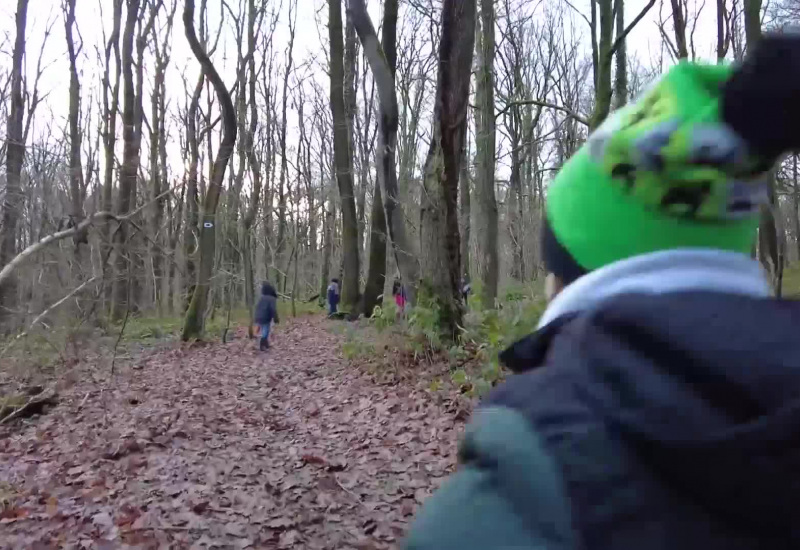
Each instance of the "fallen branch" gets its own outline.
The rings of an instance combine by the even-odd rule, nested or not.
[[[0,286],[2,286],[14,270],[39,251],[52,244],[81,233],[85,231],[96,222],[101,221],[113,220],[120,223],[131,219],[156,201],[171,193],[179,187],[183,186],[185,183],[180,183],[129,213],[123,216],[120,216],[111,212],[98,212],[88,217],[80,223],[68,229],[54,233],[29,246],[6,264],[0,272]]]
[[[0,354],[1,359],[13,345],[19,340],[29,334],[33,327],[40,323],[46,316],[83,290],[85,288],[97,279],[96,275],[73,290],[61,299],[53,304],[38,315],[28,327],[26,330],[19,334],[4,347]]]
[[[43,412],[45,407],[50,406],[55,406],[57,403],[57,395],[54,391],[51,393],[43,393],[33,396],[21,407],[5,406],[0,409],[0,425],[5,424],[17,418],[26,418]]]

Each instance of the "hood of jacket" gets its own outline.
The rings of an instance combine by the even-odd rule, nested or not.
[[[277,293],[273,285],[267,281],[262,284],[261,292],[262,296],[271,296],[277,298]]]
[[[718,281],[724,292],[685,285],[660,292],[656,287],[630,289],[598,299],[582,299],[555,315],[533,335],[509,348],[500,358],[516,371],[542,366],[573,369],[577,391],[593,411],[632,446],[640,458],[674,489],[719,517],[755,534],[800,541],[800,368],[800,303],[772,299],[758,291],[735,290]]]

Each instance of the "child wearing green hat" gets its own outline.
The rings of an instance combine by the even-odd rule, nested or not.
[[[739,68],[683,63],[669,70],[643,99],[613,115],[566,164],[548,189],[542,249],[547,269],[550,304],[536,332],[500,355],[515,377],[495,390],[476,412],[460,446],[460,468],[423,507],[405,544],[408,549],[751,549],[800,548],[800,337],[800,304],[773,299],[759,264],[748,256],[757,233],[759,210],[767,199],[767,173],[783,153],[800,147],[800,41],[797,35],[767,35]]]

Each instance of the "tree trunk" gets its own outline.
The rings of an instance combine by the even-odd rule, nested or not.
[[[258,126],[258,110],[256,94],[256,82],[257,78],[254,55],[256,44],[255,34],[257,13],[255,0],[248,0],[248,48],[251,53],[248,62],[248,70],[249,78],[248,82],[250,118],[250,123],[247,133],[239,139],[246,139],[246,151],[253,182],[250,203],[243,221],[242,241],[241,246],[243,256],[245,280],[245,299],[248,309],[250,320],[254,318],[255,292],[255,284],[253,268],[253,258],[254,252],[251,237],[253,227],[258,212],[262,185],[261,167],[254,149],[254,139]],[[253,339],[253,323],[248,323],[248,336]]]
[[[333,230],[334,216],[333,209],[334,207],[332,197],[326,201],[324,209],[323,220],[323,252],[321,264],[320,279],[320,295],[319,302],[322,306],[325,301],[325,295],[330,277],[330,267],[332,258],[333,244]]]
[[[186,218],[184,226],[184,239],[185,275],[184,285],[185,299],[185,308],[188,309],[189,302],[194,294],[197,269],[197,257],[199,241],[199,193],[198,189],[199,155],[199,136],[197,130],[197,121],[200,97],[202,93],[204,82],[202,70],[191,98],[187,116],[187,138],[189,149],[189,160],[187,180],[185,206]]]
[[[686,20],[684,14],[682,0],[671,0],[673,26],[675,35],[675,46],[677,53],[678,59],[688,59],[689,55],[688,50],[686,32]]]
[[[612,48],[614,23],[613,0],[596,0],[599,11],[599,24],[598,57],[595,69],[596,78],[595,89],[595,102],[594,111],[590,123],[591,130],[596,129],[607,117],[611,109],[612,91],[611,73],[613,54]]]
[[[219,148],[212,167],[212,176],[210,180],[203,207],[203,225],[200,231],[200,254],[196,288],[185,317],[182,338],[185,341],[201,337],[204,329],[204,320],[211,280],[215,251],[216,238],[215,217],[226,169],[233,152],[237,133],[235,110],[228,90],[197,38],[194,28],[194,0],[186,0],[183,16],[186,36],[193,53],[202,66],[203,73],[213,85],[222,111],[223,133]]]
[[[592,29],[593,63],[595,86],[595,102],[593,114],[589,122],[590,131],[596,129],[607,117],[611,109],[612,95],[612,64],[615,54],[625,45],[626,37],[635,26],[640,22],[655,3],[655,0],[650,0],[628,26],[618,32],[614,38],[615,15],[614,4],[615,0],[597,0],[592,2]],[[597,10],[599,10],[599,32],[595,27]],[[622,11],[622,0],[616,0],[620,5]]]
[[[781,294],[784,263],[783,252],[785,248],[781,242],[780,231],[778,226],[779,222],[775,217],[775,212],[779,211],[774,175],[770,175],[769,207],[762,209],[759,230],[759,240],[762,262],[771,275],[774,291],[779,297]],[[762,36],[761,23],[761,0],[743,0],[745,30],[747,50],[751,51]]]
[[[524,262],[524,248],[522,222],[523,224],[522,210],[523,206],[522,195],[522,175],[521,134],[519,124],[518,108],[514,107],[509,114],[514,120],[510,125],[511,168],[510,172],[508,193],[506,202],[507,206],[508,226],[509,235],[512,247],[512,262],[511,277],[516,281],[523,281],[525,269]]]
[[[123,0],[114,0],[113,21],[113,29],[106,45],[105,56],[104,91],[103,95],[104,105],[104,169],[102,199],[102,210],[110,213],[113,209],[114,168],[116,163],[115,153],[117,138],[117,116],[119,109],[119,98],[121,71],[120,41]],[[105,310],[109,312],[113,299],[113,284],[109,284],[109,276],[114,272],[108,262],[104,261],[103,267],[105,290],[104,288]],[[112,222],[105,222],[103,226],[103,233],[104,241],[101,249],[104,260],[108,258],[112,249]],[[111,68],[112,52],[114,60],[114,79],[112,85],[111,78]]]
[[[717,9],[716,13],[717,35],[716,53],[718,61],[722,61],[726,56],[729,48],[730,40],[730,34],[727,19],[726,0],[716,0],[716,5]]]
[[[358,40],[354,27],[349,20],[344,22],[345,27],[344,42],[344,97],[349,145],[351,154],[350,161],[350,171],[354,186],[354,193],[356,184],[355,167],[357,154],[356,141],[356,120],[358,116],[357,87],[357,76]],[[359,254],[361,255],[365,234],[364,215],[365,203],[360,202],[360,189],[356,197],[356,213],[358,225],[358,234]],[[366,162],[362,158],[362,164]]]
[[[616,52],[615,57],[616,68],[615,81],[615,108],[620,108],[627,104],[628,100],[627,52],[626,42],[623,40]],[[616,14],[615,12],[618,39],[624,30],[624,0],[616,0]],[[672,0],[676,2],[681,0]]]
[[[759,249],[762,263],[771,275],[773,290],[777,296],[781,297],[784,262],[784,256],[783,251],[785,247],[781,237],[782,233],[778,226],[778,221],[773,213],[778,210],[777,195],[775,189],[775,177],[771,174],[769,190],[769,207],[762,208],[759,230]]]
[[[119,216],[126,215],[134,206],[139,164],[139,150],[136,139],[136,94],[133,70],[133,54],[134,34],[139,15],[139,0],[127,0],[127,10],[125,26],[122,40],[123,110],[122,117],[124,146],[116,211]],[[116,267],[114,286],[114,300],[111,317],[116,321],[121,321],[132,306],[131,302],[132,298],[131,288],[133,276],[132,256],[136,253],[131,249],[130,242],[131,230],[129,224],[123,222],[117,228],[114,241],[115,245]]]
[[[25,155],[24,132],[23,128],[25,105],[23,93],[24,63],[28,0],[18,0],[16,15],[16,36],[12,59],[10,86],[10,96],[11,102],[7,124],[6,137],[7,141],[6,152],[6,186],[2,212],[2,223],[0,237],[0,267],[4,266],[15,257],[17,249],[16,245],[17,227],[23,200],[21,185],[21,173]],[[6,332],[10,327],[10,318],[17,305],[17,284],[16,279],[13,275],[0,285],[0,330]]]
[[[437,82],[432,137],[424,172],[420,230],[422,275],[423,285],[429,294],[438,316],[439,327],[445,339],[456,340],[463,315],[460,291],[460,242],[458,224],[458,193],[459,175],[467,128],[467,118],[469,106],[469,88],[476,28],[476,8],[474,0],[443,0]]]
[[[329,278],[333,243],[333,224],[334,216],[333,211],[334,205],[332,185],[332,175],[331,164],[328,158],[328,150],[327,145],[329,136],[324,123],[320,123],[318,127],[321,151],[319,161],[320,187],[323,193],[322,202],[322,256],[320,268],[319,290],[320,288],[319,304],[324,306],[326,290]]]
[[[405,219],[400,208],[400,198],[395,159],[397,144],[398,122],[398,104],[395,86],[396,54],[396,35],[398,12],[398,0],[386,0],[384,4],[383,44],[378,44],[377,35],[363,0],[350,0],[348,13],[357,31],[373,74],[380,102],[379,140],[377,157],[379,190],[383,199],[384,223],[388,232],[394,258],[400,272],[401,281],[405,287],[409,303],[414,304],[419,275],[416,252],[409,238]]]
[[[151,98],[150,143],[150,176],[152,184],[151,198],[152,203],[152,224],[153,238],[149,246],[153,266],[154,294],[153,298],[159,313],[163,313],[166,303],[164,296],[166,287],[164,283],[165,275],[164,265],[165,255],[161,245],[164,241],[161,230],[167,198],[161,195],[167,190],[168,185],[166,159],[166,101],[165,75],[169,60],[169,41],[171,37],[172,20],[174,15],[174,10],[169,16],[168,29],[165,35],[165,42],[161,48],[154,39],[156,54],[153,90]]]
[[[476,226],[482,229],[476,234],[477,254],[477,265],[481,287],[481,305],[486,308],[494,308],[497,297],[499,276],[498,209],[495,192],[496,124],[494,108],[494,78],[495,32],[494,2],[490,0],[481,0],[481,9],[479,45],[479,65],[476,80],[476,99],[478,106],[476,113],[476,146],[477,150],[476,165],[475,198]]]
[[[355,205],[352,171],[352,154],[346,117],[344,90],[344,48],[342,30],[341,0],[328,0],[330,13],[329,20],[330,48],[330,73],[331,77],[330,94],[331,109],[334,127],[334,150],[336,173],[342,211],[343,235],[343,277],[341,289],[341,301],[343,310],[353,313],[357,311],[359,300],[359,287],[360,267],[357,216]]]
[[[387,248],[386,231],[386,221],[380,184],[376,181],[371,210],[371,233],[367,275],[362,302],[361,310],[365,317],[370,317],[379,303],[379,299],[383,291],[386,274],[386,252]]]
[[[130,209],[135,209],[137,205],[139,174],[141,166],[141,147],[143,134],[144,108],[144,77],[145,51],[154,28],[156,18],[164,0],[143,0],[141,4],[142,10],[139,14],[139,31],[136,38],[135,85],[133,112],[134,127],[130,143],[126,142],[129,157],[125,157],[125,148],[123,152],[123,169],[131,170],[120,177],[128,177],[130,182],[129,193],[129,201]],[[149,302],[145,303],[143,292],[148,282],[146,279],[145,260],[147,256],[147,248],[144,240],[145,234],[138,230],[129,232],[126,248],[130,265],[129,291],[128,296],[133,310],[137,311],[143,306],[150,306]],[[130,220],[141,228],[146,228],[142,214],[137,214]],[[144,9],[150,6],[147,18],[142,20]]]
[[[466,149],[461,163],[462,167],[459,183],[460,213],[461,258],[462,266],[462,273],[469,279],[471,279],[470,247],[471,243],[471,193],[469,164],[470,160],[470,155],[468,149]]]
[[[80,52],[76,48],[76,42],[73,37],[73,29],[75,22],[75,10],[76,0],[67,0],[65,19],[65,31],[70,69],[69,100],[69,113],[68,117],[70,140],[69,168],[70,176],[70,223],[77,225],[84,219],[83,205],[84,185],[81,151],[82,137],[80,123],[81,107],[80,84],[77,66],[77,57]],[[76,254],[79,250],[78,245],[87,243],[87,231],[75,235]],[[76,264],[80,263],[76,257]]]
[[[762,37],[761,22],[761,14],[762,0],[743,0],[743,5],[746,43],[748,51],[752,49],[756,43]]]
[[[288,161],[286,149],[287,133],[287,114],[289,87],[289,80],[293,65],[293,53],[295,36],[296,2],[290,2],[290,11],[289,42],[287,48],[287,66],[284,74],[283,87],[281,125],[279,129],[280,134],[279,141],[281,160],[278,189],[278,230],[276,246],[276,263],[279,269],[275,270],[274,277],[277,288],[284,288],[286,284],[285,275],[279,270],[284,266],[283,259],[287,229],[286,217],[287,211],[286,181],[288,172]],[[292,15],[292,6],[294,6],[294,19]],[[285,267],[288,271],[288,262]]]

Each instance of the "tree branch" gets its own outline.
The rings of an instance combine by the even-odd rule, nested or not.
[[[171,193],[179,187],[185,184],[181,183],[173,187],[129,213],[123,216],[119,216],[111,212],[98,212],[88,217],[78,224],[70,228],[47,236],[37,242],[32,244],[18,254],[0,270],[0,286],[4,283],[15,269],[21,265],[34,254],[52,244],[81,233],[85,231],[97,221],[102,221],[113,220],[119,222],[127,221],[137,215],[142,211],[150,206],[154,202]]]
[[[635,26],[639,23],[654,5],[656,0],[650,0],[647,5],[643,8],[637,16],[615,40],[608,54],[609,57],[615,53]]]
[[[588,127],[589,126],[589,122],[587,118],[566,107],[540,100],[532,99],[534,100],[524,100],[511,102],[505,105],[505,107],[495,114],[495,118],[498,118],[506,113],[513,108],[522,106],[533,105],[552,109],[564,113],[578,122]]]

